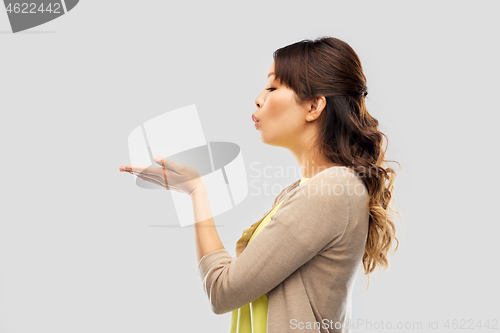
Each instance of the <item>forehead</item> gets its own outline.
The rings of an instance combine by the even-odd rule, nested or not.
[[[275,67],[274,62],[274,60],[269,68],[268,72],[266,76],[267,77],[270,73],[274,72]]]

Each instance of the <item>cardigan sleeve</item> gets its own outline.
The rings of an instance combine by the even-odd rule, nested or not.
[[[226,249],[217,250],[202,257],[198,264],[198,271],[212,310],[216,314],[223,314],[241,307],[255,300],[273,289],[300,267],[306,263],[328,246],[341,239],[345,232],[349,218],[349,205],[347,193],[344,186],[334,176],[318,177],[311,178],[289,194],[264,228],[247,246],[239,256],[232,258]]]

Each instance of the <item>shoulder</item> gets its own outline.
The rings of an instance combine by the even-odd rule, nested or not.
[[[332,210],[347,209],[366,205],[368,198],[368,192],[363,180],[357,175],[356,171],[351,168],[340,166],[327,168],[301,184],[299,180],[293,183],[282,191],[275,200],[275,205],[281,198],[285,197],[283,202],[280,207],[280,210],[295,209],[318,210],[321,206],[320,210],[326,214]]]
[[[300,182],[300,178],[299,180],[297,180],[292,183],[284,188],[276,197],[274,201],[274,205],[277,203],[290,192],[298,186],[299,186]],[[267,216],[267,213],[266,214]]]
[[[348,191],[353,187],[359,187],[358,192],[366,190],[363,180],[357,175],[356,171],[348,167],[340,166],[338,167],[331,167],[320,172],[305,182],[301,185],[303,189],[311,190],[316,187],[320,185],[328,186],[327,185],[338,187],[336,188],[340,191],[341,190],[351,193],[353,191]]]
[[[301,196],[325,202],[330,202],[334,200],[344,204],[365,204],[368,197],[368,191],[363,181],[352,168],[341,166],[343,167],[331,167],[320,172],[296,188]]]

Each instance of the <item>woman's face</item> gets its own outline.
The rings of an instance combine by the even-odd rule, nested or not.
[[[261,138],[264,143],[275,146],[290,148],[294,146],[299,142],[303,135],[306,124],[307,108],[297,104],[294,97],[295,95],[294,91],[283,85],[279,84],[279,81],[274,79],[274,60],[266,75],[267,79],[265,89],[259,94],[255,101],[257,109],[252,116],[254,120],[259,120],[256,124],[257,129],[261,132]]]

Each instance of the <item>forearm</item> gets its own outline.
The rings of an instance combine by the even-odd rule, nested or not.
[[[203,180],[201,182],[191,194],[191,198],[193,207],[195,223],[194,227],[195,231],[195,237],[197,258],[197,262],[199,262],[203,256],[217,250],[224,249],[224,247],[217,232],[215,224],[212,215],[206,185]]]

